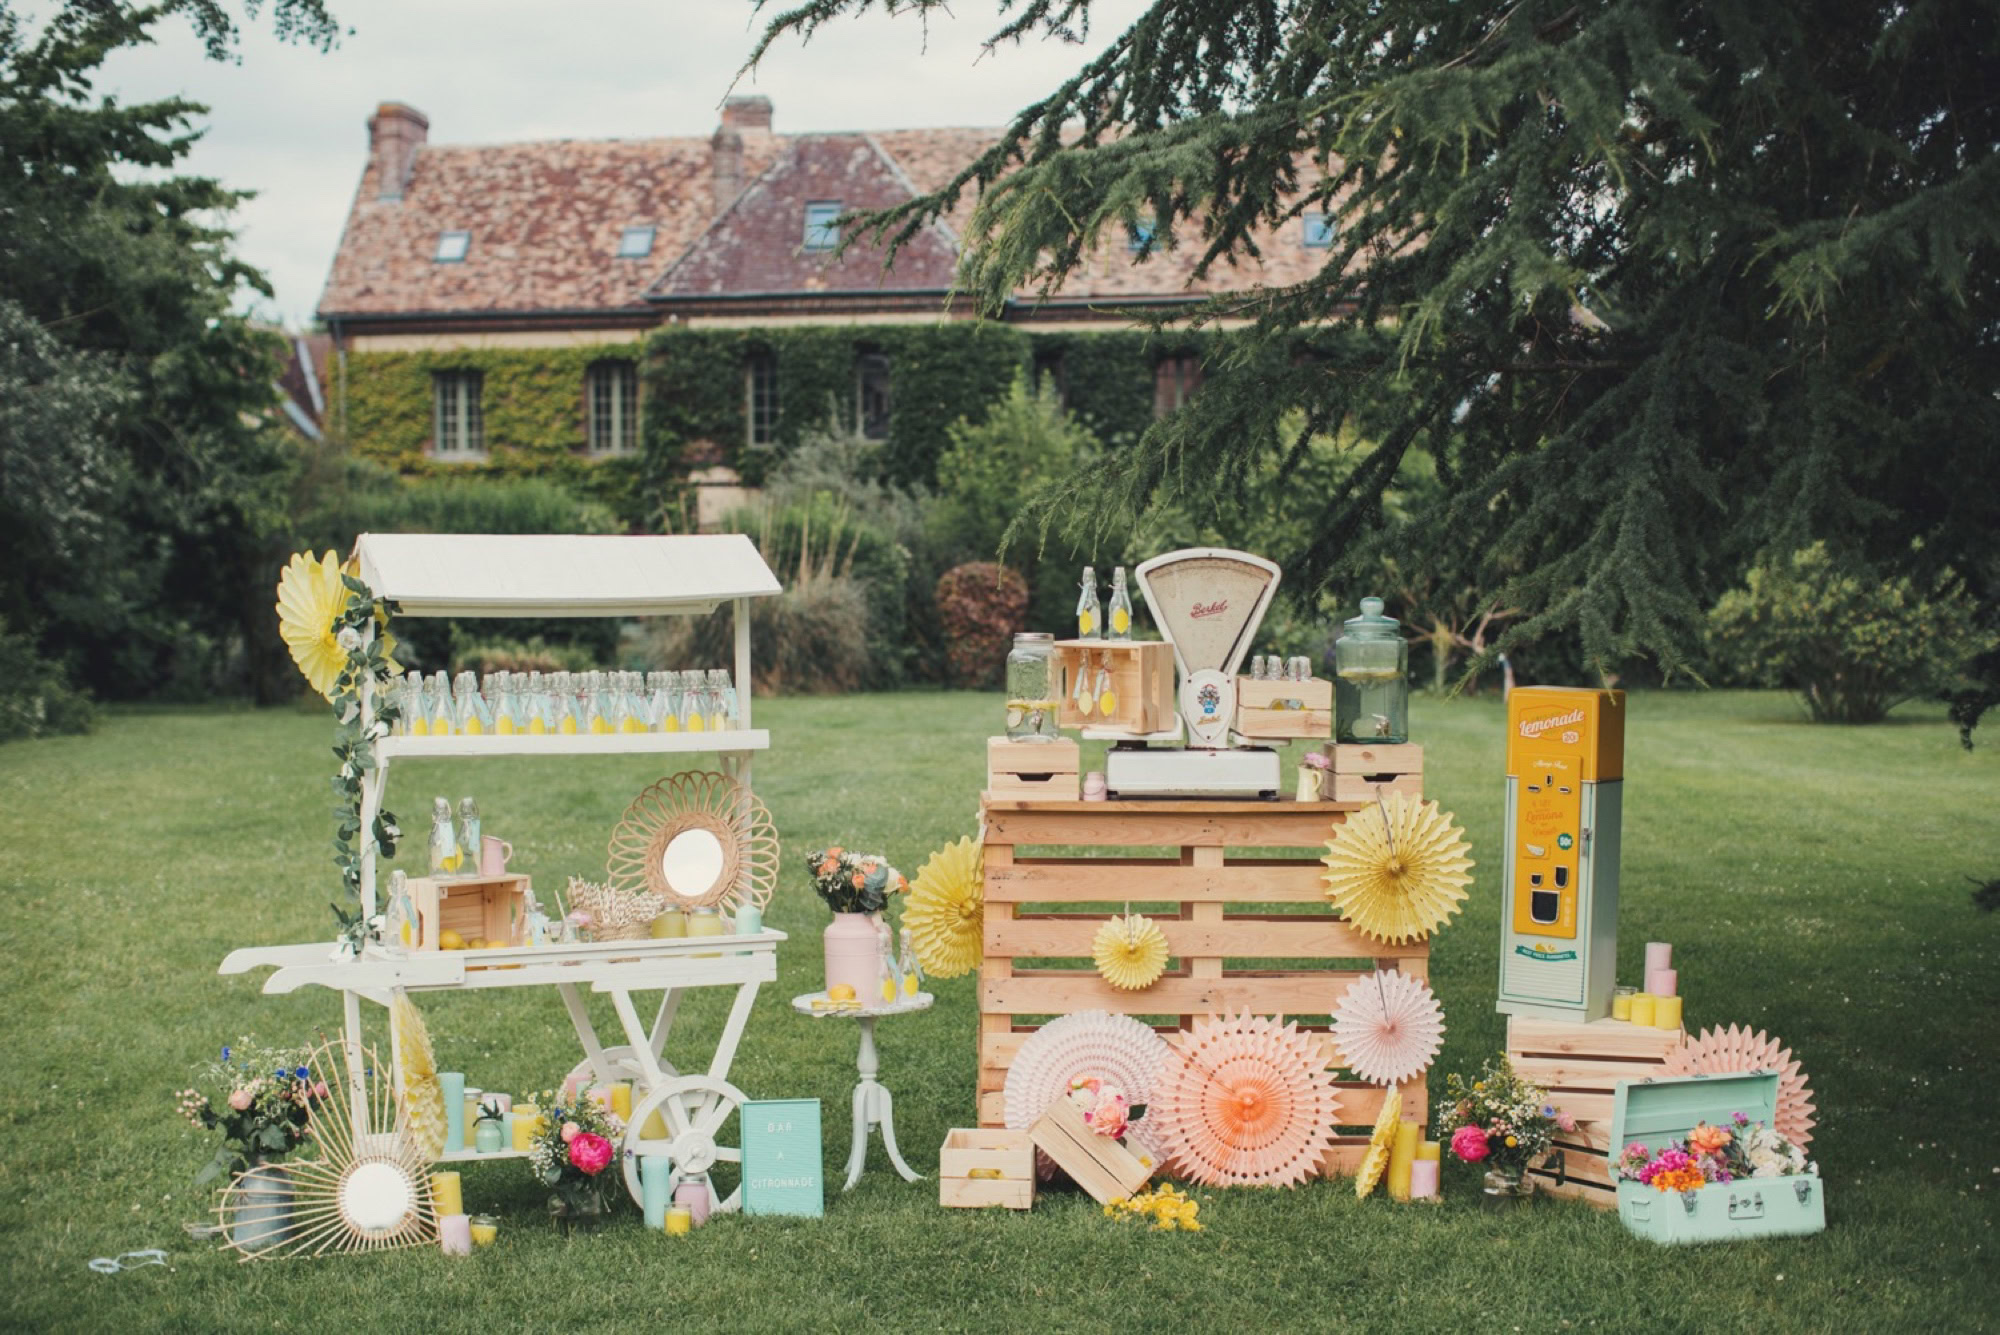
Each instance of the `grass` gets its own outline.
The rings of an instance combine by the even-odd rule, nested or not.
[[[1450,1168],[1440,1209],[1355,1201],[1345,1181],[1289,1192],[1202,1192],[1206,1233],[1156,1236],[1102,1218],[1085,1197],[1049,1194],[1030,1216],[939,1210],[933,1182],[904,1185],[876,1153],[859,1189],[832,1197],[823,1222],[729,1218],[671,1244],[626,1212],[589,1239],[558,1241],[519,1162],[467,1168],[467,1203],[502,1215],[501,1244],[465,1263],[430,1252],[246,1267],[180,1231],[211,1203],[188,1179],[209,1149],[171,1110],[190,1065],[241,1033],[294,1042],[339,1022],[332,993],[262,997],[256,978],[218,978],[215,965],[233,946],[319,939],[330,931],[326,719],[304,711],[160,710],[116,713],[97,735],[0,747],[0,883],[11,927],[1,1028],[0,1325],[80,1329],[304,1328],[546,1330],[666,1320],[734,1329],[1107,1329],[1139,1323],[1206,1329],[1977,1330],[1994,1320],[1994,1225],[2000,1158],[1992,1146],[2000,921],[1969,908],[1965,877],[2000,875],[2000,760],[1991,743],[1968,756],[1936,713],[1913,707],[1877,728],[1809,727],[1782,696],[1644,694],[1631,705],[1620,974],[1633,979],[1647,938],[1673,940],[1691,1022],[1765,1026],[1796,1046],[1817,1092],[1830,1229],[1819,1238],[1667,1252],[1628,1237],[1613,1216],[1550,1200],[1504,1218],[1479,1210],[1471,1171]],[[822,911],[793,867],[799,851],[831,841],[884,850],[908,873],[944,840],[973,831],[992,701],[967,695],[917,694],[759,703],[776,744],[756,772],[785,842],[788,867],[768,920],[792,933],[731,1074],[752,1096],[823,1099],[829,1176],[846,1155],[854,1034],[792,1015],[788,998],[816,986]],[[1466,824],[1482,874],[1469,909],[1436,940],[1433,975],[1451,1029],[1434,1080],[1500,1046],[1504,1023],[1493,1011],[1503,739],[1497,703],[1418,701],[1433,793]],[[432,793],[471,793],[541,882],[600,869],[611,822],[657,761],[439,761],[399,772],[391,804],[420,826]],[[975,984],[941,982],[937,1009],[882,1025],[883,1061],[906,1153],[927,1172],[947,1128],[973,1122]],[[577,1057],[554,995],[536,990],[445,996],[425,1003],[442,1064],[494,1089],[552,1084]],[[689,1007],[673,1047],[704,1062],[722,1011],[718,995]],[[171,1251],[172,1267],[97,1276],[86,1259],[154,1245]]]

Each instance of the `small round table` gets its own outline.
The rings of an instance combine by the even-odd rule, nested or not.
[[[896,1142],[893,1121],[893,1100],[890,1091],[876,1080],[881,1064],[874,1039],[874,1024],[880,1018],[929,1010],[935,997],[924,991],[890,1004],[830,1009],[825,991],[796,996],[792,1003],[795,1010],[816,1019],[853,1019],[860,1023],[860,1039],[857,1066],[859,1078],[853,1092],[852,1139],[844,1190],[851,1190],[862,1176],[870,1135],[879,1126],[890,1161],[907,1182],[924,1180],[903,1160]]]

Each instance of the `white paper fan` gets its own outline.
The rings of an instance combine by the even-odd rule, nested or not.
[[[1132,1017],[1096,1010],[1069,1014],[1051,1022],[1026,1039],[1007,1072],[1004,1088],[1004,1116],[1008,1129],[1029,1130],[1056,1098],[1065,1096],[1074,1078],[1093,1076],[1123,1091],[1132,1105],[1150,1105],[1158,1073],[1171,1051],[1165,1039]],[[1126,1138],[1127,1145],[1150,1156],[1156,1166],[1165,1160],[1154,1134],[1150,1114],[1131,1122]]]
[[[1344,1066],[1362,1079],[1383,1086],[1397,1085],[1428,1068],[1439,1050],[1444,1027],[1440,1005],[1425,982],[1398,970],[1381,970],[1358,979],[1349,986],[1332,1015],[1332,1033]]]

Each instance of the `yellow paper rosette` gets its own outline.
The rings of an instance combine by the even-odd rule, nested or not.
[[[1358,1199],[1367,1197],[1380,1181],[1388,1165],[1401,1112],[1401,1094],[1399,1089],[1390,1088],[1387,1092],[1382,1108],[1372,1132],[1370,1145],[1355,1181],[1355,1193]]]
[[[1143,915],[1130,914],[1111,918],[1098,929],[1093,940],[1093,957],[1099,973],[1111,986],[1125,990],[1141,990],[1151,986],[1161,977],[1170,952],[1167,940],[1161,928]]]
[[[1440,812],[1437,804],[1394,794],[1352,813],[1335,828],[1322,861],[1329,868],[1322,876],[1325,895],[1345,920],[1362,933],[1391,944],[1423,940],[1457,913],[1471,881],[1469,847],[1450,814]]]
[[[294,554],[285,569],[276,590],[281,635],[293,659],[313,689],[330,700],[335,682],[346,665],[347,655],[336,642],[334,624],[347,605],[349,593],[342,582],[341,564],[331,549],[318,559],[307,553]]]
[[[390,1013],[409,1133],[427,1158],[434,1160],[443,1153],[447,1132],[447,1117],[442,1092],[436,1077],[435,1060],[426,1024],[404,991],[397,989],[392,993]]]
[[[938,978],[957,978],[976,968],[983,954],[983,859],[981,846],[968,836],[945,846],[927,860],[911,883],[909,899],[903,915],[903,925],[910,933],[919,963],[926,974]]]

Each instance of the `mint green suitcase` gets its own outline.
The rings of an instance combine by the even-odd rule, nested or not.
[[[1815,1171],[1791,1176],[1738,1179],[1729,1183],[1714,1183],[1690,1192],[1661,1191],[1639,1182],[1617,1182],[1618,1215],[1632,1233],[1661,1244],[1714,1242],[1817,1233],[1826,1229],[1823,1184]],[[1657,1153],[1669,1142],[1683,1140],[1699,1121],[1727,1127],[1738,1110],[1752,1121],[1774,1122],[1779,1078],[1775,1071],[1740,1074],[1678,1076],[1618,1082],[1613,1100],[1611,1157],[1614,1163],[1626,1145],[1637,1140]]]

